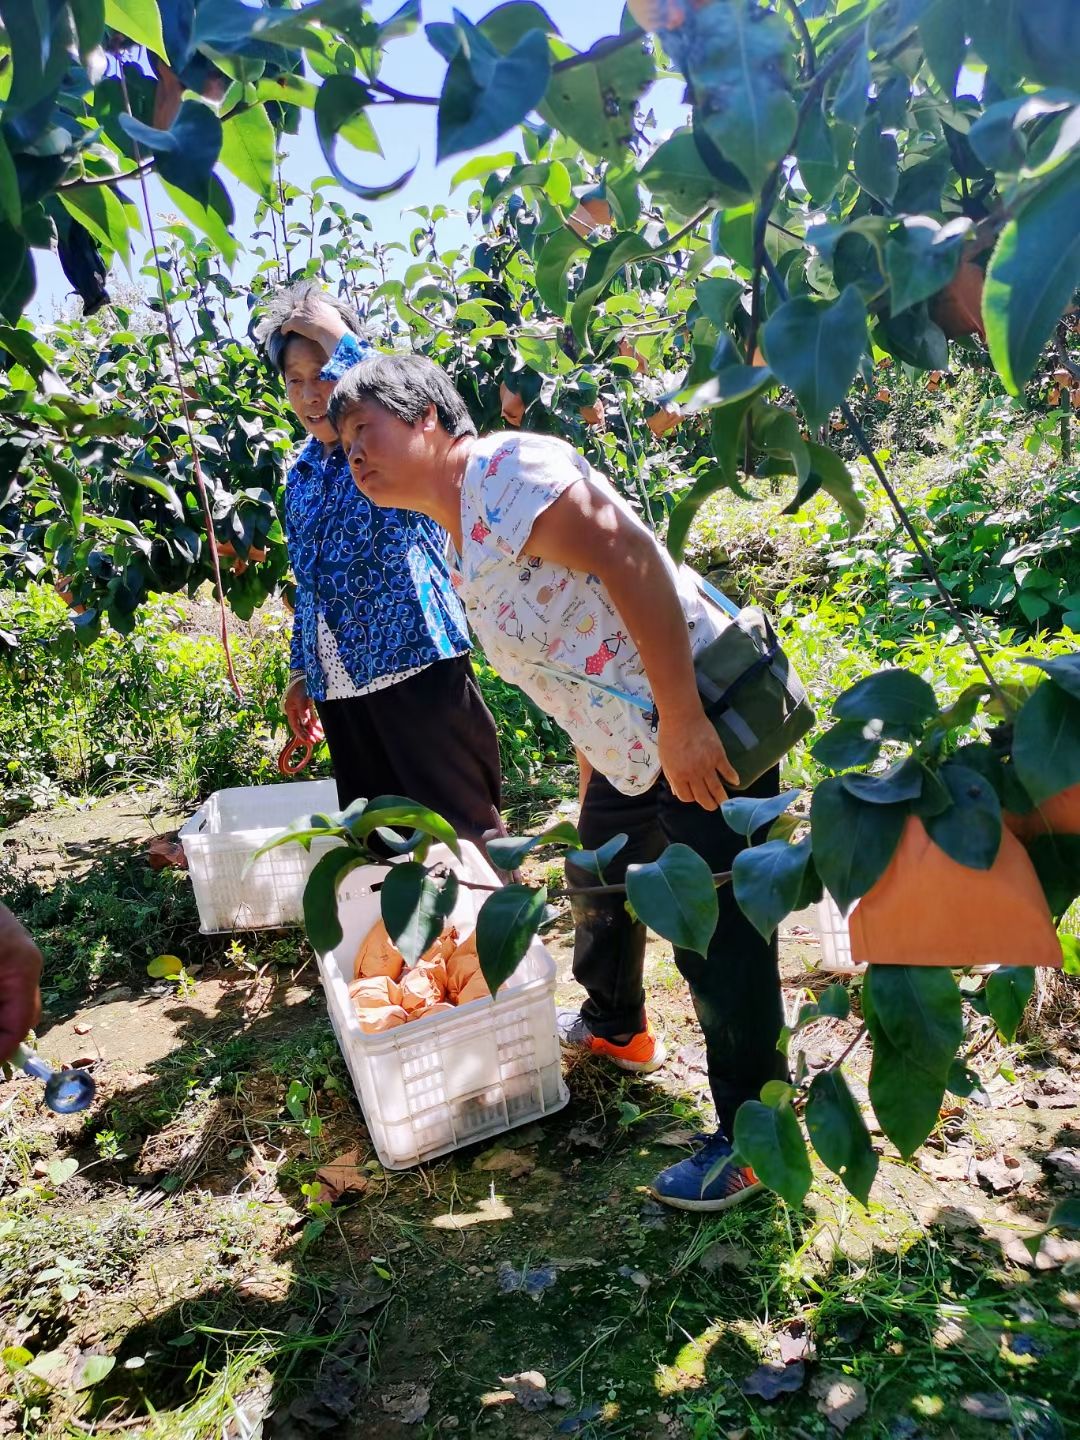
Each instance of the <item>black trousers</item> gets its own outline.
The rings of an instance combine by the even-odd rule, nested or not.
[[[736,905],[730,883],[718,887],[719,921],[706,957],[675,947],[674,961],[687,982],[706,1045],[708,1075],[720,1126],[730,1137],[736,1109],[745,1100],[755,1098],[767,1080],[787,1077],[786,1063],[775,1048],[783,1021],[776,939],[767,943]],[[721,813],[677,800],[663,776],[646,794],[625,796],[594,770],[582,806],[578,828],[585,848],[593,849],[623,831],[629,840],[604,872],[608,884],[623,883],[628,864],[654,861],[669,843],[682,842],[701,854],[714,872],[729,870],[736,854],[748,843],[728,826]],[[589,994],[581,1010],[594,1034],[609,1039],[644,1029],[645,1022],[644,966],[646,927],[628,914],[621,895],[571,895],[575,927],[574,976]],[[766,797],[778,793],[779,771],[773,769],[741,793]],[[565,873],[570,890],[598,884],[595,878],[569,864]]]
[[[478,842],[485,831],[500,827],[501,781],[498,742],[494,720],[480,693],[468,656],[435,662],[419,673],[366,696],[316,702],[335,771],[339,801],[343,809],[356,798],[392,794],[415,800],[442,815],[464,839]]]

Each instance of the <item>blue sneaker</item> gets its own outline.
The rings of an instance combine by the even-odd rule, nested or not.
[[[648,1188],[651,1195],[661,1203],[687,1211],[716,1212],[741,1203],[764,1188],[751,1167],[738,1165],[732,1161],[732,1146],[722,1131],[695,1137],[697,1148],[692,1155],[662,1171]]]

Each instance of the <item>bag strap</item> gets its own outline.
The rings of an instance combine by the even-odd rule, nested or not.
[[[740,613],[740,608],[719,590],[707,581],[699,577],[698,583],[702,591],[715,603],[731,617],[736,618]]]

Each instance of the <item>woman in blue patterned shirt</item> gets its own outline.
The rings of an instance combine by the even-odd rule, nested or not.
[[[289,472],[285,496],[285,527],[296,587],[290,681],[283,708],[295,736],[312,742],[326,734],[342,808],[361,795],[400,794],[433,808],[471,840],[500,827],[500,771],[495,724],[480,694],[470,664],[467,622],[451,583],[445,559],[446,533],[427,517],[411,511],[375,507],[358,491],[326,411],[336,380],[373,350],[360,333],[356,314],[309,280],[277,292],[255,332],[273,366],[284,377],[288,401],[310,437]]]

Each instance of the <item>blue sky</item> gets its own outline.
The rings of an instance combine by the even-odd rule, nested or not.
[[[467,183],[451,198],[449,181],[468,156],[457,155],[439,165],[435,163],[435,111],[429,107],[389,107],[376,113],[376,126],[384,151],[384,160],[340,144],[338,157],[344,171],[362,183],[375,184],[397,176],[418,161],[416,172],[406,187],[382,201],[366,204],[336,187],[327,193],[371,217],[375,236],[384,241],[407,238],[417,221],[406,212],[409,206],[443,203],[464,206],[471,186]],[[410,93],[438,95],[445,72],[445,61],[432,49],[422,28],[415,34],[390,44],[381,74],[386,83]],[[548,0],[544,6],[568,42],[583,50],[603,35],[617,33],[623,8],[622,0]],[[302,188],[327,171],[309,112],[304,112],[300,134],[286,139],[285,179]],[[68,301],[69,287],[55,256],[37,250],[38,288],[30,309],[31,319],[47,320]],[[648,96],[661,126],[668,130],[681,122],[686,111],[680,104],[681,82],[662,82]],[[244,242],[251,233],[255,196],[225,176],[236,210],[235,234]],[[422,0],[424,23],[451,20],[454,0]],[[475,22],[489,12],[498,0],[458,0],[457,8]],[[464,217],[460,222],[439,228],[449,248],[462,242],[468,233]],[[170,202],[152,182],[149,195],[155,216],[171,211]],[[396,10],[401,0],[375,0],[371,7],[377,18],[386,18]],[[482,148],[492,151],[514,147],[512,135]],[[254,267],[243,254],[236,263],[240,276]],[[136,241],[136,273],[146,245]],[[133,186],[128,193],[138,202],[138,189]]]

